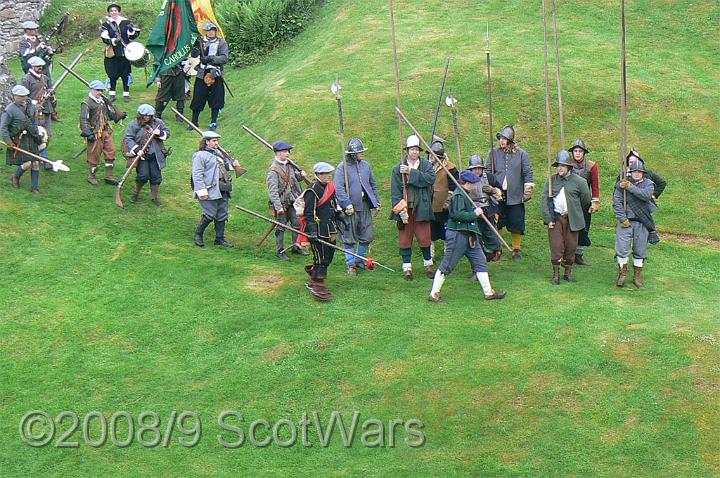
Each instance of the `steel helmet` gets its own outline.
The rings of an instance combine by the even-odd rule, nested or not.
[[[580,147],[586,154],[591,152],[590,151],[586,146],[584,142],[581,138],[578,138],[574,143],[568,150],[568,152],[572,153],[574,149]]]
[[[351,154],[355,154],[366,151],[367,149],[359,138],[352,138],[348,143],[348,147],[346,153]]]
[[[431,149],[435,154],[438,158],[442,159],[445,155],[445,151],[443,142],[435,140],[431,145]]]
[[[639,160],[633,162],[633,164],[629,167],[628,171],[630,172],[637,171],[646,172],[646,171],[644,167],[644,163],[641,159],[637,159]]]
[[[479,168],[485,168],[485,165],[482,156],[479,154],[475,153],[470,156],[469,164],[468,169]]]
[[[501,137],[505,137],[508,141],[513,142],[514,142],[515,131],[512,125],[505,125],[501,130],[496,136],[496,137],[499,141]]]
[[[570,153],[566,150],[561,150],[558,154],[556,160],[553,164],[553,166],[564,165],[571,167],[573,166],[573,161],[570,156]]]
[[[644,161],[643,160],[636,149],[632,148],[630,152],[628,154],[626,158],[628,161],[632,155],[633,156],[642,161]]]

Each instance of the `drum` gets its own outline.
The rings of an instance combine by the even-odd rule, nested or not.
[[[124,51],[126,59],[134,66],[139,68],[143,68],[150,63],[150,52],[145,48],[143,44],[134,41],[127,44]]]

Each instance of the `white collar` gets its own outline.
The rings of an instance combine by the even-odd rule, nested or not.
[[[108,16],[106,18],[107,21],[110,22],[114,22],[118,24],[119,25],[123,20],[127,20],[128,19],[119,15],[116,21],[112,17]]]
[[[276,157],[275,155],[275,161],[284,166],[288,164],[288,162],[287,160],[283,161]]]
[[[100,104],[104,103],[102,96],[98,97],[96,97],[91,93],[93,92],[89,92],[88,95],[89,97],[97,103]]]
[[[40,73],[39,74],[34,71],[32,67],[28,70],[33,76],[34,76],[39,79],[41,78],[43,74],[42,72]]]

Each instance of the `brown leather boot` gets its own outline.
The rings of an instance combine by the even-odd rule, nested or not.
[[[90,184],[94,185],[98,185],[99,183],[97,179],[96,174],[97,167],[95,166],[90,166],[89,169],[89,174],[87,180]]]
[[[638,288],[643,288],[644,285],[642,281],[642,271],[643,267],[634,266],[633,275],[633,284]]]
[[[628,264],[627,263],[620,267],[619,268],[619,273],[618,278],[616,284],[617,287],[623,287],[625,284],[626,279],[627,275]]]
[[[588,266],[590,265],[588,261],[584,259],[584,258],[583,254],[576,254],[575,257],[575,264],[580,265]]]
[[[105,175],[104,179],[107,184],[116,185],[118,184],[118,180],[114,178],[113,172],[114,170],[114,165],[110,165],[106,164],[105,167]]]
[[[157,206],[160,206],[161,204],[160,200],[158,198],[159,189],[160,185],[159,184],[153,185],[151,184],[150,188],[151,190],[151,202]]]
[[[553,268],[553,276],[551,280],[551,284],[555,285],[559,285],[560,281],[560,265],[558,264],[552,264]]]
[[[565,265],[564,268],[564,272],[563,279],[569,282],[576,282],[576,280],[572,273],[573,266],[571,265]]]
[[[12,184],[13,188],[18,189],[20,186],[20,178],[14,174],[11,177]]]
[[[434,279],[435,274],[436,270],[434,267],[434,266],[431,265],[426,267],[426,277],[430,279]]]
[[[140,192],[143,186],[143,184],[136,181],[135,184],[135,189],[132,194],[131,197],[131,202],[135,203],[138,201]]]

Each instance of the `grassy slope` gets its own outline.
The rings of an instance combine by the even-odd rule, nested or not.
[[[240,246],[237,251],[192,248],[190,238],[199,210],[187,191],[188,159],[197,137],[171,124],[174,150],[163,187],[165,206],[157,210],[147,199],[122,211],[113,206],[111,187],[88,187],[82,160],[71,162],[71,174],[42,177],[43,199],[5,187],[0,190],[0,254],[6,285],[0,293],[0,367],[3,371],[0,395],[0,474],[224,475],[251,474],[489,475],[704,476],[720,473],[719,436],[717,293],[718,248],[665,242],[651,250],[645,291],[613,289],[612,217],[607,202],[594,223],[592,266],[578,271],[579,283],[554,289],[547,284],[548,252],[536,202],[530,203],[526,261],[492,265],[494,284],[511,292],[503,303],[484,304],[463,263],[444,286],[450,306],[436,307],[424,301],[430,282],[405,283],[383,271],[347,279],[338,260],[329,281],[338,298],[331,307],[310,302],[302,286],[301,260],[283,265],[273,260],[271,248],[253,248],[266,225],[233,213],[228,236]],[[264,211],[264,175],[268,152],[238,129],[243,121],[271,140],[282,136],[297,145],[295,159],[304,164],[337,157],[336,106],[328,88],[337,71],[343,78],[347,136],[362,135],[383,185],[398,150],[386,2],[328,2],[307,32],[264,64],[228,74],[237,96],[223,114],[220,132],[250,172],[239,181],[234,201]],[[711,34],[718,11],[711,1],[694,4],[692,14],[673,2],[633,2],[629,7],[630,140],[671,183],[657,218],[662,230],[720,238],[716,194],[717,162],[688,163],[718,150],[718,47]],[[398,25],[404,110],[423,132],[429,129],[444,56],[453,56],[448,86],[459,99],[463,151],[487,150],[483,40],[485,19],[491,20],[494,57],[496,124],[515,123],[521,145],[530,152],[540,182],[545,158],[541,26],[537,7],[524,2],[424,2],[399,2]],[[616,2],[559,2],[567,139],[583,135],[601,166],[605,199],[618,158]],[[362,417],[423,419],[428,443],[422,448],[344,449],[336,438],[330,450],[312,447],[223,450],[215,440],[214,417],[221,409],[240,409],[248,422],[256,418],[299,420],[302,411],[362,411]],[[203,440],[195,449],[171,448],[31,449],[17,439],[17,423],[25,411],[35,408],[50,411],[144,411],[195,410],[203,417]],[[69,78],[59,101],[65,120],[57,129],[53,157],[68,157],[79,149],[74,117],[85,91]],[[379,220],[374,256],[397,266],[395,234],[389,221]],[[89,80],[102,74],[101,64],[87,61],[79,69]],[[449,112],[443,111],[439,132],[451,138]],[[135,87],[133,106],[154,94]],[[686,200],[697,197],[698,206],[687,212]],[[100,58],[100,44],[93,42],[93,59]],[[699,182],[703,189],[698,195],[686,193]]]

